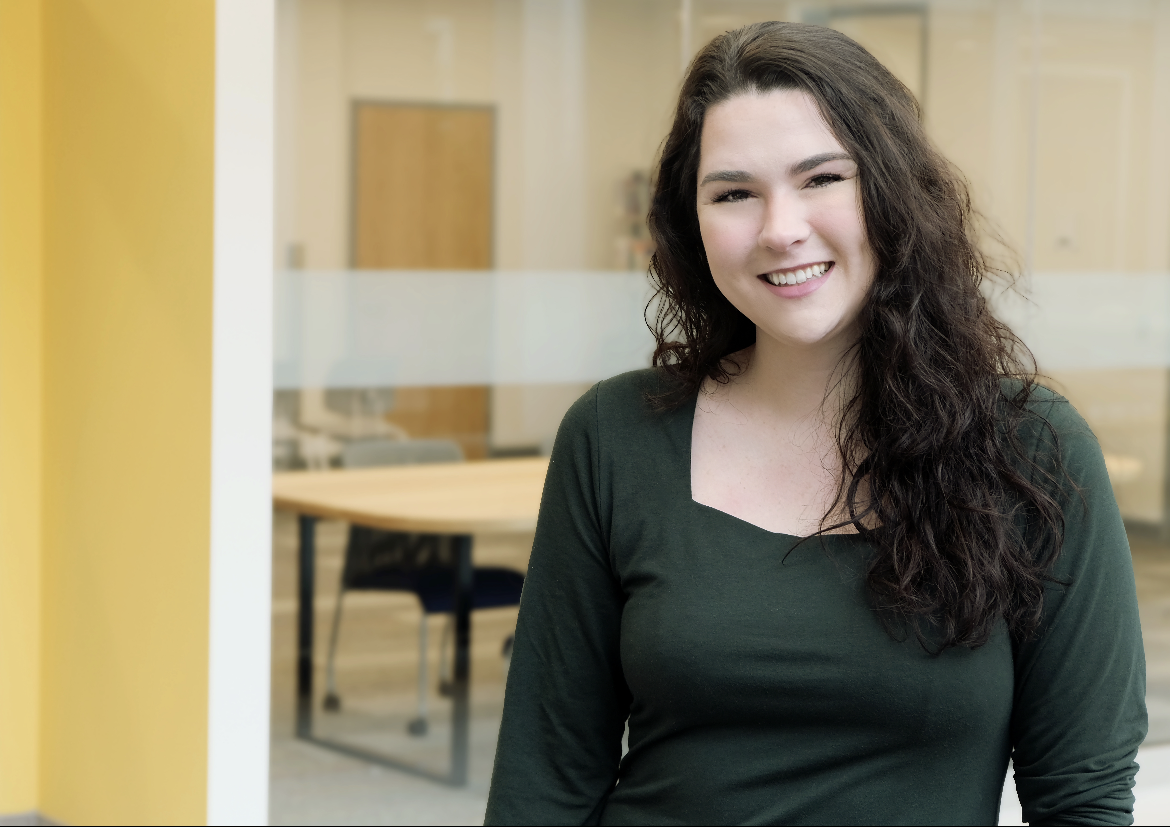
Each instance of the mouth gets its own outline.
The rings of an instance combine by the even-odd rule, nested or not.
[[[784,269],[762,274],[758,277],[774,286],[803,284],[807,281],[821,278],[834,265],[834,261],[825,261],[793,268]]]

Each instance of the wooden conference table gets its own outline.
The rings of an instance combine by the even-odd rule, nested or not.
[[[273,474],[274,508],[297,513],[299,530],[296,736],[340,752],[456,785],[466,784],[468,763],[472,539],[473,535],[534,530],[548,461],[546,457],[311,472],[290,472]],[[339,519],[358,525],[384,530],[443,535],[452,538],[455,558],[453,706],[450,774],[441,777],[407,762],[312,735],[312,700],[315,556],[315,530],[317,519]]]

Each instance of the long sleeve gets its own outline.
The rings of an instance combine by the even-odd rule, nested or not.
[[[1145,663],[1130,550],[1100,449],[1087,425],[1066,401],[1059,399],[1043,407],[1058,437],[1060,453],[1071,477],[1082,490],[1069,496],[1065,509],[1065,542],[1053,576],[1064,584],[1052,584],[1046,593],[1045,615],[1038,636],[1019,645],[1015,660],[1015,695],[1012,724],[1014,774],[1025,820],[1034,824],[1131,824],[1136,752],[1146,734]],[[1040,440],[1042,454],[1053,446],[1050,438]]]
[[[631,704],[619,657],[619,638],[624,597],[612,568],[598,474],[597,387],[572,406],[558,432],[544,489],[533,549],[521,602],[485,824],[595,824],[617,777],[623,727]]]

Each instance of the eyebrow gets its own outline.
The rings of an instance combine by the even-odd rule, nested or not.
[[[849,154],[842,152],[829,152],[811,156],[793,165],[789,171],[791,175],[799,175],[810,171],[821,165],[830,161],[841,160],[852,160]]]
[[[753,177],[749,172],[737,170],[722,170],[709,173],[701,180],[700,187],[712,182],[746,183],[752,181]]]
[[[789,174],[794,176],[806,173],[827,162],[838,160],[852,160],[849,154],[841,152],[829,152],[811,156],[792,165],[789,169]],[[707,174],[700,183],[700,187],[713,182],[744,183],[751,182],[755,178],[751,173],[741,170],[719,170]]]

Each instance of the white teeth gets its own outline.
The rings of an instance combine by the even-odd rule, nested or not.
[[[772,284],[776,286],[801,284],[810,279],[819,278],[829,269],[831,263],[820,263],[785,273],[776,272],[765,274],[765,278]]]

